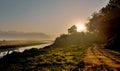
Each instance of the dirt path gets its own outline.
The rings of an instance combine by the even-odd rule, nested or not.
[[[88,48],[87,52],[86,53],[86,57],[85,55],[84,61],[85,65],[83,69],[85,71],[120,71],[120,53],[113,52],[109,50],[103,49],[96,46]]]

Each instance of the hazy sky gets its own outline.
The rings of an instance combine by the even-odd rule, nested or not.
[[[41,32],[54,35],[59,34],[66,33],[68,28],[75,24],[79,22],[85,23],[92,13],[99,10],[107,4],[109,0],[0,0],[0,30],[10,31],[14,31],[31,32]]]

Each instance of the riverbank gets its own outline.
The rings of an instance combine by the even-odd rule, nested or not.
[[[0,60],[0,70],[3,71],[36,71],[40,70],[41,71],[85,71],[98,70],[96,71],[103,70],[108,70],[119,71],[119,61],[120,63],[119,56],[120,54],[112,52],[108,50],[104,49],[100,47],[97,48],[93,46],[89,47],[91,46],[81,45],[72,45],[74,44],[66,45],[56,45],[52,44],[54,45],[47,46],[41,49],[39,49],[33,48],[29,50],[25,50],[25,51],[21,53],[22,52],[14,52],[5,56],[1,59]],[[118,66],[118,70],[116,67],[115,69],[111,67],[111,61],[113,64],[112,66]],[[97,65],[93,63],[96,61],[99,61],[96,63],[98,63]],[[117,65],[115,65],[115,62],[118,62]],[[105,66],[102,65],[105,64]],[[100,57],[102,56],[103,58]],[[107,58],[107,62],[106,60]],[[101,61],[102,59],[102,63]]]
[[[41,49],[52,44],[53,43],[46,43],[44,44],[36,45],[23,47],[13,48],[6,49],[4,50],[0,50],[0,58],[2,58],[2,57],[12,53],[13,52],[24,52],[26,50],[33,49],[31,48]]]
[[[51,71],[59,71],[60,69],[63,70],[68,70],[66,71],[75,70],[77,66],[78,67],[84,57],[84,54],[86,50],[88,47],[89,46],[81,45],[54,45],[55,44],[48,46],[41,49],[39,49],[33,48],[29,50],[25,50],[25,51],[21,53],[22,52],[13,52],[13,53],[3,57],[4,58],[0,59],[0,67],[1,71],[8,71],[10,70],[19,71],[23,70],[28,71],[35,71],[39,70],[44,71],[50,70]]]

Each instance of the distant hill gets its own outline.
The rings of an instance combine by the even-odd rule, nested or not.
[[[8,31],[0,31],[0,40],[49,40],[50,38],[50,36],[44,33],[26,33],[22,32]]]

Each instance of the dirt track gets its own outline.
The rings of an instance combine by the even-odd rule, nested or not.
[[[83,71],[120,71],[120,53],[115,52],[105,49],[100,48],[100,47],[95,46],[93,47],[88,48],[88,49],[85,56],[84,61],[85,65],[84,66]]]

